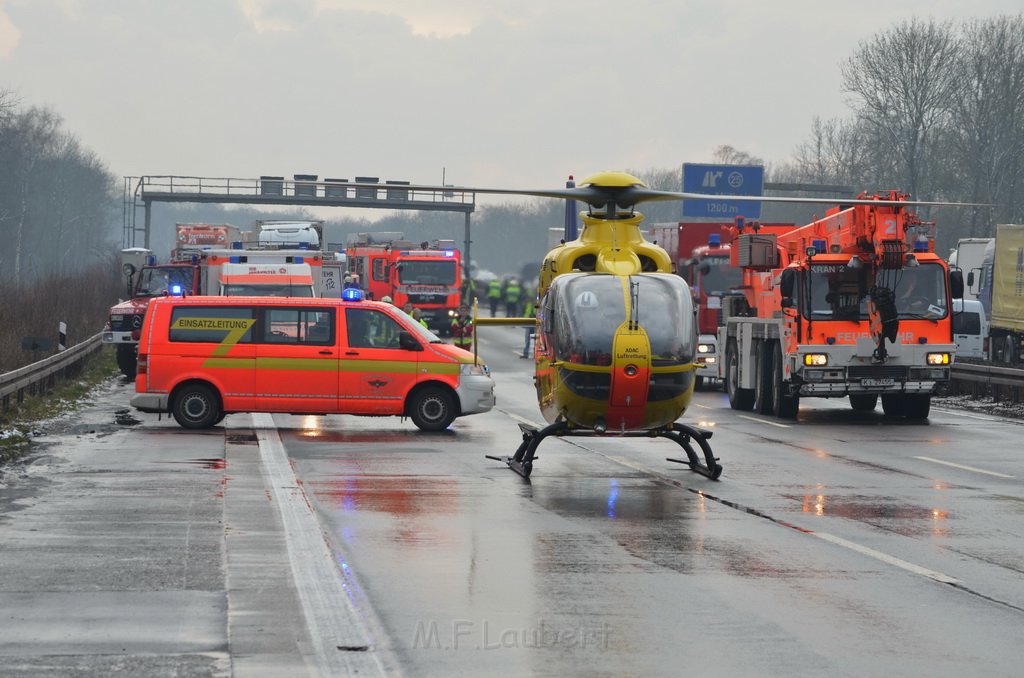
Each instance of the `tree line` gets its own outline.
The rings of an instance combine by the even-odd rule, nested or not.
[[[717,149],[711,162],[764,165],[766,181],[850,186],[855,192],[897,189],[917,199],[981,203],[991,207],[921,209],[921,217],[938,222],[938,250],[943,253],[961,237],[991,235],[996,223],[1024,221],[1024,14],[955,22],[911,19],[884,30],[858,44],[842,63],[840,88],[849,95],[850,114],[836,119],[815,119],[806,138],[797,144],[792,157],[781,161],[761,158],[724,144]],[[11,93],[0,91],[0,238],[0,276],[22,280],[51,271],[74,271],[117,249],[121,199],[116,181],[95,155],[64,129],[58,115],[44,108],[19,106]],[[549,243],[548,229],[563,225],[564,205],[559,201],[538,199],[532,202],[481,207],[472,216],[472,255],[480,266],[499,272],[516,272],[541,258]],[[411,239],[450,238],[462,243],[463,215],[427,212],[394,215],[377,222],[344,217],[326,222],[327,241],[344,242],[349,233],[378,230],[403,231]],[[258,218],[309,218],[308,212],[291,215],[196,205],[162,207],[153,222],[153,249],[162,256],[173,244],[173,223],[193,221],[228,222],[247,228]],[[761,220],[805,223],[823,212],[823,207],[763,205]],[[626,169],[657,189],[680,190],[681,167],[664,169]],[[649,223],[680,221],[679,203],[651,203],[641,207]]]
[[[64,129],[61,117],[47,108],[22,106],[12,91],[0,90],[0,243],[0,279],[7,283],[26,283],[54,273],[68,274],[87,270],[106,258],[117,247],[120,196],[117,180],[94,152],[84,147],[75,136]]]

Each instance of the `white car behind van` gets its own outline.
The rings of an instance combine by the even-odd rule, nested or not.
[[[956,354],[958,358],[988,359],[988,343],[989,327],[981,301],[954,299],[954,312],[952,320],[954,339],[957,345]]]

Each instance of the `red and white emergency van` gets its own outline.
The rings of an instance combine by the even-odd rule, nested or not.
[[[318,298],[240,297],[162,297],[151,301],[140,335],[136,392],[130,405],[144,412],[170,412],[182,427],[199,429],[214,426],[228,413],[261,412],[408,416],[421,430],[438,431],[447,428],[456,417],[489,411],[495,403],[494,384],[487,367],[471,353],[447,343],[391,304],[361,300],[353,293],[354,300]]]

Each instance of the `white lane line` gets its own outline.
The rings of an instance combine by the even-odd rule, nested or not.
[[[970,418],[984,421],[997,422],[1002,422],[1006,420],[986,415],[981,415],[953,410],[944,408],[936,407],[935,409],[949,415]]]
[[[788,428],[792,427],[791,425],[774,422],[767,420],[755,417],[744,415],[737,415],[738,418],[740,418],[755,422],[769,425],[782,428]]]
[[[282,518],[289,557],[297,591],[302,604],[315,655],[314,659],[320,676],[360,675],[387,675],[370,640],[370,635],[349,595],[351,584],[343,579],[310,504],[290,465],[282,442],[270,414],[254,413],[251,418],[258,440],[262,464]]]
[[[974,467],[959,464],[923,456],[916,456],[912,458],[916,459],[969,471],[993,476],[1003,478],[1011,479],[1015,476],[981,469]]]
[[[928,569],[861,545],[827,533],[812,531],[811,535],[886,563],[896,566],[909,572],[929,578],[942,583],[951,584],[959,584],[959,580],[955,578],[933,570]]]

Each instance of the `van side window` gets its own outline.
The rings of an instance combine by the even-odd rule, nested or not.
[[[252,343],[255,320],[253,308],[233,307],[191,306],[173,308],[169,333],[169,341],[174,342],[205,343]]]
[[[388,278],[387,273],[386,259],[383,257],[373,258],[373,280],[378,281],[387,281]]]
[[[348,346],[354,348],[399,348],[399,333],[404,330],[395,320],[382,311],[366,308],[347,308],[346,317],[348,340]]]
[[[954,313],[953,318],[953,334],[973,334],[977,335],[981,333],[981,325],[980,316],[977,312],[965,311],[966,312]]]
[[[268,308],[264,310],[261,337],[261,343],[282,344],[306,344],[325,345],[332,344],[334,335],[333,311],[324,309]]]

